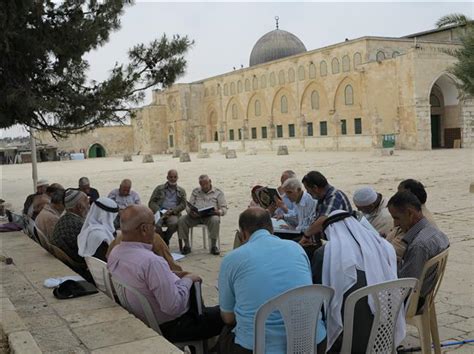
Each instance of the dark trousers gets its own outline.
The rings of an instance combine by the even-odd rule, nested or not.
[[[161,324],[160,328],[165,338],[172,342],[198,340],[204,340],[219,335],[224,325],[220,315],[220,309],[219,306],[203,308],[203,315],[199,315],[192,308],[187,312],[185,314],[174,320]]]

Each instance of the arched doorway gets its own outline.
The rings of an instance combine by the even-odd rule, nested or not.
[[[207,124],[207,141],[210,142],[214,141],[218,141],[217,124],[217,115],[215,111],[213,111],[209,114]]]
[[[101,145],[97,143],[90,146],[88,153],[88,156],[89,158],[104,157],[106,156],[106,152],[104,147]]]
[[[431,146],[433,149],[440,148],[452,148],[458,144],[460,144],[462,127],[459,99],[459,94],[455,81],[450,75],[445,73],[440,76],[433,84],[431,88],[429,97],[430,107],[431,135]]]

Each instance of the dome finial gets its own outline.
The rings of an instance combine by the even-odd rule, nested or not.
[[[276,24],[276,29],[279,29],[279,16],[275,16]]]

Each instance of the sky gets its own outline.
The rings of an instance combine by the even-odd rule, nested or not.
[[[275,16],[279,16],[279,27],[296,35],[310,50],[341,42],[346,38],[353,39],[364,36],[379,36],[398,37],[435,28],[436,20],[444,15],[452,13],[463,13],[474,18],[474,6],[472,2],[330,2],[169,2],[138,1],[132,6],[127,6],[121,20],[121,29],[111,35],[108,43],[97,50],[84,55],[90,65],[89,78],[98,81],[106,79],[115,62],[127,63],[127,50],[138,43],[147,43],[160,37],[165,33],[169,36],[175,34],[186,35],[195,42],[186,57],[188,63],[185,75],[177,82],[190,82],[225,73],[241,66],[248,67],[249,56],[254,44],[261,36],[275,28]],[[0,131],[0,137],[5,136],[26,135],[25,131],[18,127]],[[142,105],[148,104],[151,100],[151,90]]]

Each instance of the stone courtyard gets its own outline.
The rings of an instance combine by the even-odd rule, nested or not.
[[[440,229],[448,235],[451,245],[446,274],[436,302],[441,341],[474,339],[474,266],[473,207],[474,195],[468,192],[474,177],[474,154],[472,149],[461,149],[422,151],[396,151],[394,156],[381,156],[380,151],[362,152],[294,152],[290,149],[289,156],[276,156],[276,152],[260,153],[252,156],[240,153],[236,159],[226,160],[224,155],[213,153],[209,159],[199,159],[191,153],[191,162],[182,163],[168,155],[154,155],[154,163],[142,164],[142,156],[133,156],[133,162],[122,162],[122,157],[43,163],[39,164],[39,177],[60,183],[66,187],[76,187],[78,178],[86,174],[102,196],[117,187],[123,178],[130,178],[133,183],[132,188],[140,194],[143,203],[147,203],[155,186],[164,182],[167,169],[176,168],[180,177],[179,184],[184,187],[189,195],[197,183],[198,176],[203,173],[209,174],[215,186],[223,190],[226,196],[230,212],[222,219],[221,230],[222,256],[212,256],[202,248],[202,237],[199,230],[195,228],[193,252],[180,261],[184,269],[203,276],[203,295],[207,304],[212,305],[218,303],[218,294],[215,286],[222,257],[231,250],[239,213],[246,208],[250,199],[250,187],[256,184],[277,186],[282,170],[293,169],[301,179],[309,170],[319,170],[326,176],[331,184],[346,192],[351,199],[355,189],[364,185],[371,185],[379,192],[388,197],[393,195],[399,182],[406,178],[414,178],[424,182],[428,195],[427,206],[433,213]],[[1,167],[1,197],[19,211],[26,196],[32,189],[30,164]],[[2,244],[0,254],[8,256],[7,252],[15,248],[11,243],[20,244],[24,241],[1,235]],[[37,284],[45,277],[73,274],[61,265],[61,270],[51,268],[49,272],[43,268]],[[474,353],[474,344],[459,347],[451,346],[443,349],[448,352]],[[2,264],[1,271],[1,284],[6,284],[15,270]],[[69,314],[84,310],[84,302],[76,300],[70,304]],[[412,327],[405,342],[405,346],[419,346]],[[44,352],[71,352],[55,347],[49,351],[44,338],[40,349]],[[75,347],[87,352],[80,338],[74,336]],[[17,250],[15,254],[21,264],[30,252],[22,253]],[[34,273],[34,261],[22,269],[28,277],[28,268]],[[93,337],[108,336],[107,331],[86,334]],[[171,248],[175,253],[178,247],[175,235],[171,243]],[[27,302],[38,301],[36,294],[23,299]],[[37,321],[26,324],[30,332]],[[27,237],[19,233],[15,237]],[[62,306],[67,307],[68,299]],[[6,298],[2,291],[2,298]]]

